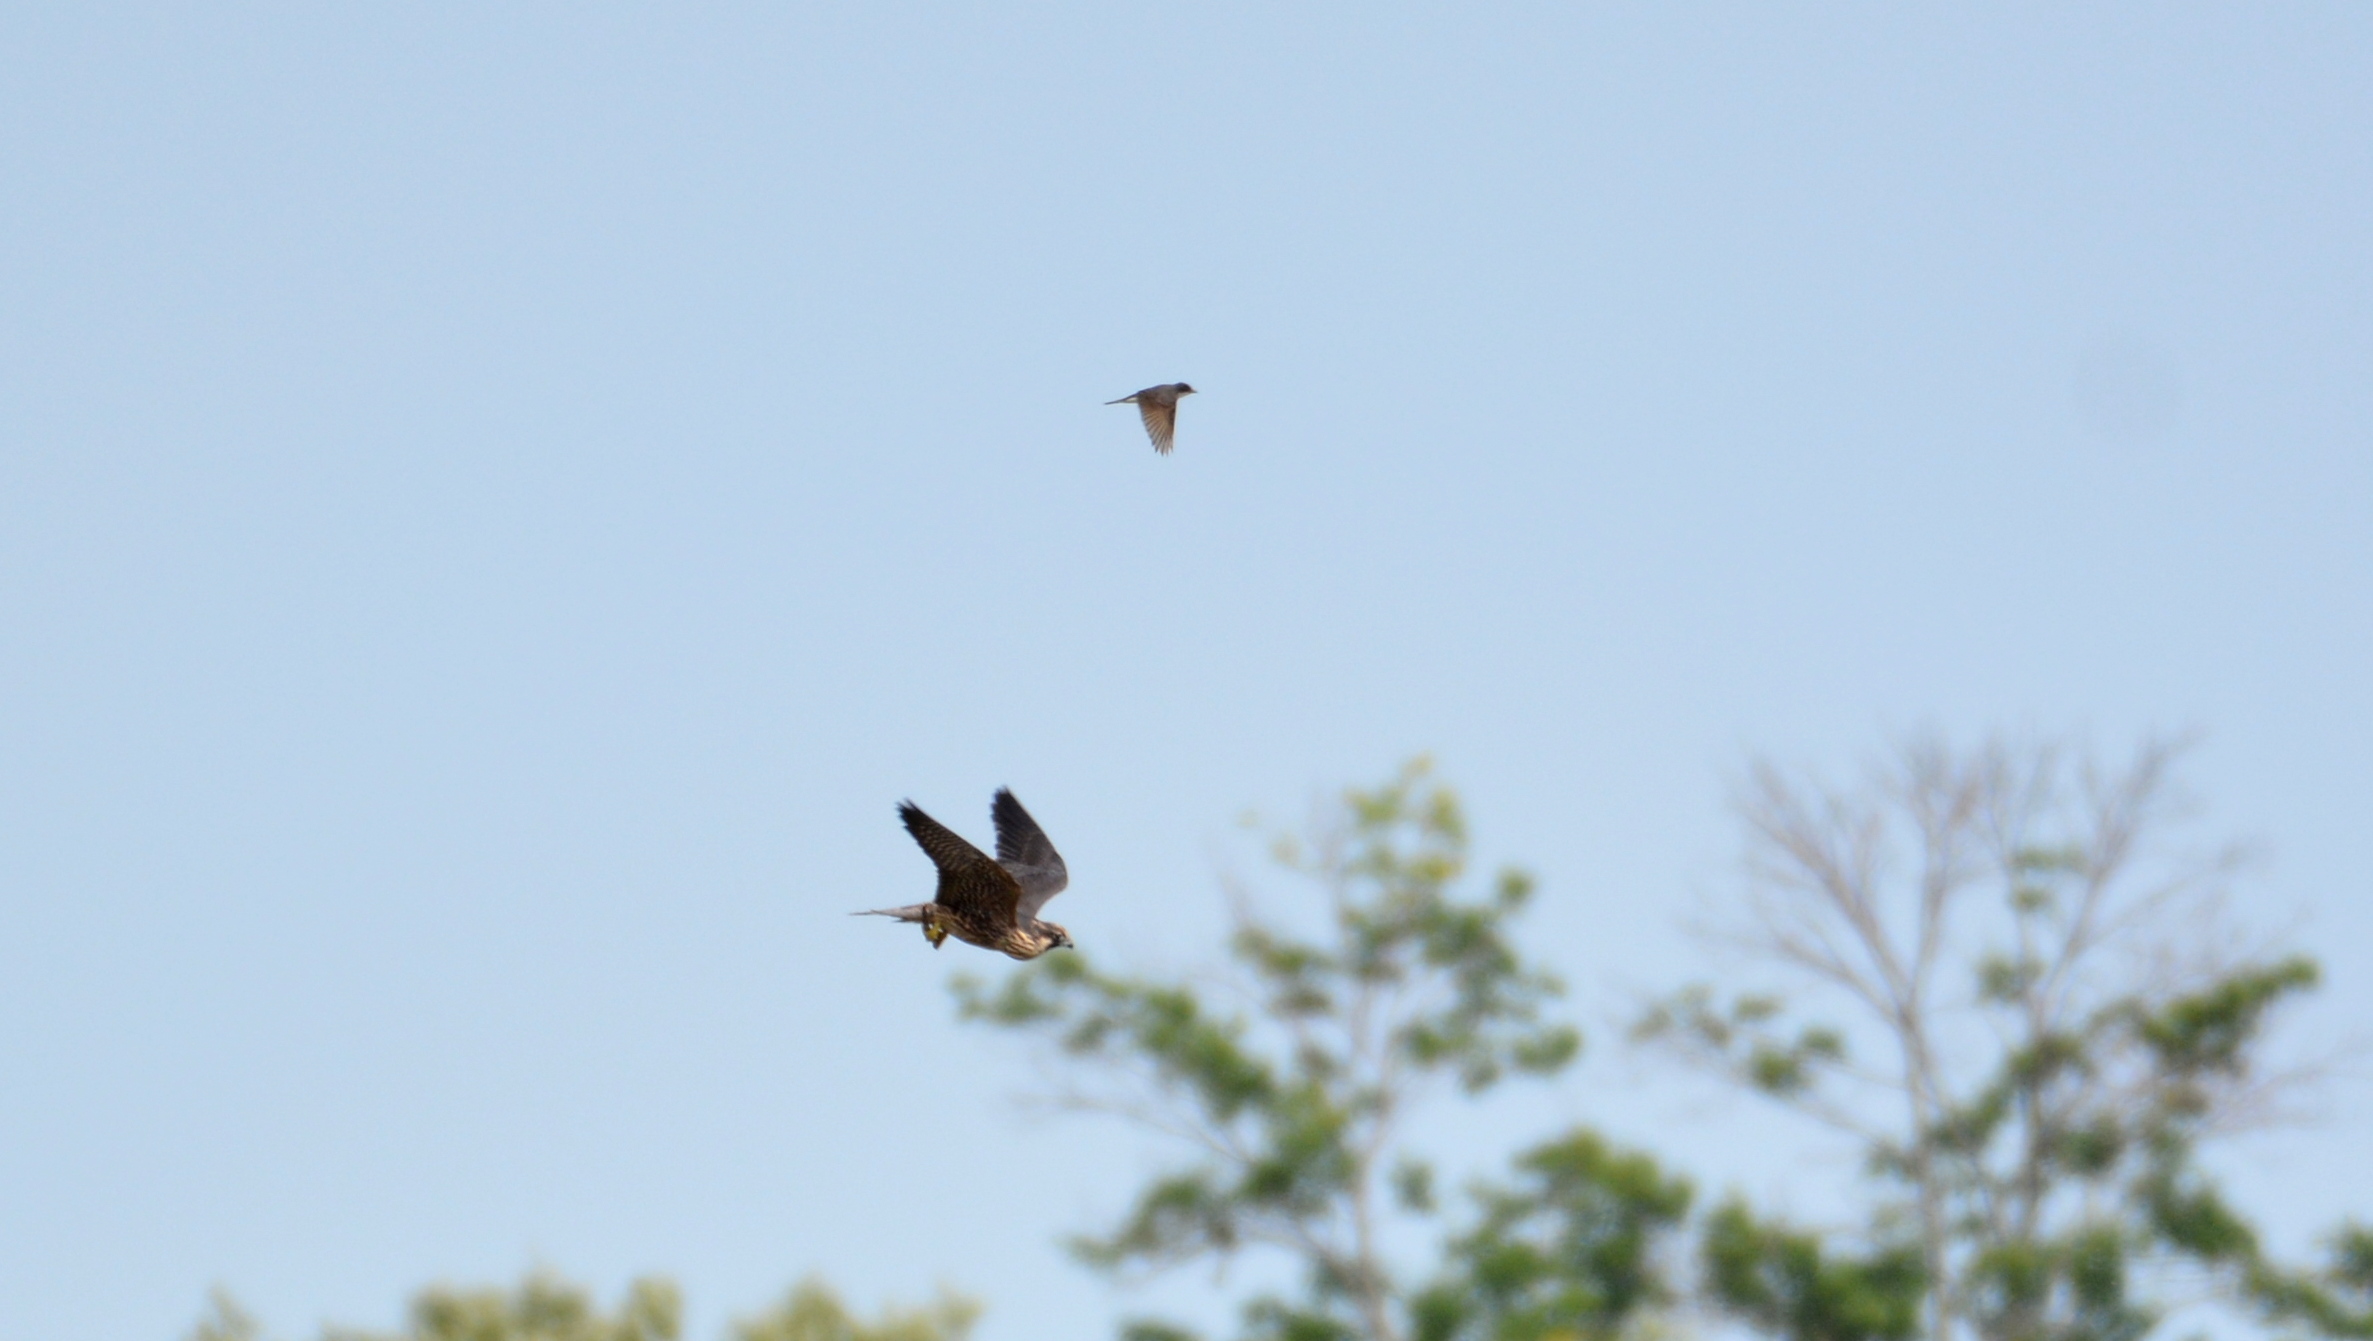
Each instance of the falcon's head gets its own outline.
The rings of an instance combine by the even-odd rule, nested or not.
[[[1056,924],[1041,921],[1040,926],[1048,939],[1048,949],[1059,948],[1076,948],[1066,929]]]

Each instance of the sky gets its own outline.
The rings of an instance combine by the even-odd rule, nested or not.
[[[1031,1109],[1028,1049],[955,1020],[946,980],[1007,965],[847,911],[928,897],[930,869],[894,820],[906,796],[981,841],[993,788],[1015,787],[1067,856],[1073,887],[1050,911],[1100,963],[1156,971],[1208,960],[1232,869],[1292,906],[1238,834],[1428,751],[1471,809],[1479,859],[1540,875],[1524,943],[1567,978],[1592,1048],[1568,1078],[1431,1129],[1480,1161],[1571,1120],[1651,1143],[1707,1185],[1817,1207],[1824,1166],[1804,1136],[1631,1057],[1611,1024],[1639,994],[1708,972],[1685,915],[1737,892],[1739,832],[1726,800],[1758,756],[1843,776],[1905,732],[2071,738],[2118,757],[2150,733],[2189,732],[2198,836],[2251,841],[2237,916],[2327,968],[2282,1046],[2319,1056],[2373,1023],[2373,7],[2302,5],[1015,5],[0,7],[0,1297],[0,1338],[178,1337],[219,1283],[284,1336],[396,1321],[412,1288],[553,1267],[611,1296],[640,1272],[675,1275],[703,1339],[812,1270],[868,1306],[950,1285],[987,1300],[979,1341],[1103,1336],[1123,1313],[1227,1317],[1208,1273],[1133,1292],[1083,1272],[1058,1240],[1111,1219],[1160,1152],[1124,1131]],[[2312,1122],[2236,1144],[2217,1167],[2286,1248],[2373,1204],[2372,1082],[2342,1066]],[[1112,397],[1172,379],[1196,384],[1165,459]]]

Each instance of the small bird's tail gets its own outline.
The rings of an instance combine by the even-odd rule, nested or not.
[[[1133,395],[1106,402],[1103,404],[1110,405],[1115,404],[1132,403],[1136,402],[1137,396]]]
[[[928,904],[918,904],[894,908],[859,910],[850,915],[878,915],[891,917],[902,922],[925,922],[928,918],[928,910],[934,905]]]

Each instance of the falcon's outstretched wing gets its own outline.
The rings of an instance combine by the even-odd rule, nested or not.
[[[1046,835],[1010,790],[1001,788],[995,795],[992,814],[997,832],[998,863],[1015,878],[1022,890],[1017,912],[1024,918],[1034,918],[1046,902],[1067,887],[1068,875],[1064,862]]]
[[[908,831],[937,867],[939,879],[935,901],[985,929],[1015,926],[1023,891],[1015,877],[995,861],[908,801],[900,803],[899,814]]]

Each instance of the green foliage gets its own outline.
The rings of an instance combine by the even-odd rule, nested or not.
[[[1857,1135],[1879,1180],[1861,1241],[1886,1244],[1880,1256],[1837,1264],[1814,1235],[1760,1226],[1736,1203],[1710,1221],[1704,1250],[1715,1296],[1761,1329],[1797,1336],[1892,1336],[1918,1318],[1881,1309],[1855,1273],[1908,1261],[1917,1272],[1872,1276],[1891,1307],[1908,1279],[1935,1334],[1971,1330],[1983,1341],[2136,1341],[2162,1319],[2154,1281],[2205,1266],[2233,1298],[2331,1335],[2354,1334],[2343,1269],[2312,1278],[2265,1264],[2256,1232],[2197,1166],[2197,1149],[2261,1084],[2263,1034],[2277,1005],[2317,983],[2317,968],[2304,957],[2185,973],[2109,971],[2103,951],[2124,939],[2163,964],[2212,960],[2173,942],[2212,933],[2197,919],[2227,866],[2218,860],[2140,872],[2145,837],[2165,818],[2167,749],[2147,747],[2124,774],[1997,746],[1966,755],[1915,745],[1865,793],[1807,793],[1765,769],[1745,805],[1757,879],[1755,944],[1803,985],[1840,991],[1894,1067],[1850,1068],[1842,1030],[1822,1024],[1792,1026],[1783,1001],[1763,992],[1722,1004],[1703,986],[1678,993],[1645,1014],[1634,1035],[1674,1045],[1743,1086]],[[1981,1033],[1944,1024],[1941,973],[1960,962],[1971,974],[1964,992],[1987,1028]],[[1899,1126],[1877,1117],[1890,1100],[1907,1116]],[[1891,888],[1890,870],[1917,875]]]
[[[656,1277],[634,1281],[615,1313],[602,1314],[585,1290],[544,1272],[536,1272],[514,1289],[431,1287],[414,1296],[407,1328],[394,1334],[333,1327],[324,1331],[322,1341],[678,1341],[681,1324],[681,1296],[673,1283]]]
[[[932,1304],[921,1308],[887,1307],[876,1321],[866,1322],[852,1314],[835,1291],[813,1278],[798,1284],[773,1310],[735,1325],[735,1341],[965,1341],[982,1310],[975,1301],[945,1292]]]
[[[1811,1091],[1825,1069],[1844,1065],[1847,1060],[1846,1037],[1834,1027],[1818,1024],[1804,1026],[1793,1039],[1777,1035],[1771,1024],[1785,1007],[1778,996],[1751,993],[1737,996],[1725,1010],[1717,1004],[1710,988],[1694,984],[1651,1006],[1631,1028],[1632,1041],[1671,1043],[1717,1063],[1745,1086],[1779,1098]]]
[[[1444,1276],[1411,1302],[1414,1341],[1613,1341],[1642,1311],[1670,1300],[1673,1292],[1660,1271],[1657,1248],[1683,1221],[1693,1194],[1688,1181],[1665,1174],[1647,1154],[1616,1150],[1594,1133],[1580,1130],[1518,1156],[1513,1185],[1477,1189],[1480,1223],[1450,1243]]]
[[[1120,1341],[1201,1341],[1200,1337],[1190,1330],[1160,1321],[1139,1319],[1126,1323],[1120,1333]]]
[[[2230,1076],[2246,1072],[2249,1047],[2258,1037],[2269,1009],[2287,995],[2314,988],[2321,978],[2317,965],[2306,957],[2293,957],[2272,965],[2249,967],[2227,974],[2203,990],[2155,1004],[2139,998],[2123,1003],[2132,1015],[2132,1025],[2141,1042],[2155,1053],[2159,1071],[2171,1080],[2194,1080],[2207,1076]]]
[[[681,1296],[674,1284],[656,1276],[635,1281],[614,1312],[603,1313],[585,1290],[546,1272],[537,1272],[512,1289],[431,1287],[414,1296],[405,1329],[392,1333],[333,1327],[322,1330],[321,1341],[677,1341],[681,1334]],[[736,1324],[734,1341],[965,1341],[981,1309],[975,1302],[944,1292],[934,1304],[919,1309],[888,1308],[872,1322],[855,1317],[829,1287],[812,1280],[801,1283],[774,1309]],[[225,1292],[212,1295],[208,1312],[188,1335],[190,1341],[262,1341],[262,1329]]]
[[[1158,1266],[1265,1244],[1292,1252],[1307,1268],[1308,1295],[1298,1303],[1261,1297],[1247,1307],[1246,1336],[1289,1341],[1395,1336],[1398,1289],[1377,1243],[1386,1214],[1427,1214],[1435,1203],[1430,1170],[1393,1146],[1399,1118],[1434,1077],[1477,1095],[1512,1073],[1551,1074],[1575,1058],[1580,1034],[1542,1017],[1560,984],[1521,958],[1509,929],[1533,893],[1529,876],[1506,870],[1480,896],[1464,893],[1468,831],[1455,795],[1418,760],[1380,788],[1348,792],[1338,813],[1312,836],[1276,840],[1276,860],[1325,894],[1324,933],[1312,939],[1245,911],[1227,946],[1249,1014],[1217,1008],[1202,987],[1106,972],[1083,954],[1041,959],[992,987],[961,978],[956,987],[965,1017],[1034,1033],[1121,1084],[1123,1091],[1082,1105],[1136,1114],[1197,1153],[1190,1161],[1150,1182],[1115,1229],[1075,1244],[1083,1259],[1100,1267]],[[1139,1323],[1136,1336],[1169,1336],[1159,1323]]]
[[[1701,1249],[1708,1291],[1718,1303],[1761,1331],[1793,1341],[1906,1341],[1918,1334],[1926,1284],[1920,1248],[1908,1243],[1892,1244],[1863,1257],[1841,1256],[1825,1245],[1818,1234],[1759,1221],[1743,1202],[1733,1199],[1716,1210],[1707,1223]]]
[[[2247,1269],[2250,1297],[2268,1319],[2299,1325],[2322,1337],[2373,1338],[2373,1229],[2350,1222],[2334,1234],[2329,1242],[2330,1264],[2318,1271],[2287,1270],[2261,1260],[2252,1260]]]
[[[2136,1247],[2131,1226],[2119,1220],[2081,1221],[2060,1233],[2004,1237],[1982,1245],[1969,1262],[1963,1287],[1968,1307],[1984,1335],[1995,1337],[2050,1337],[2068,1341],[2129,1341],[2148,1332],[2160,1318],[2158,1308],[2130,1297],[2128,1278]]]
[[[2373,1228],[2345,1226],[2313,1269],[2272,1261],[2255,1228],[2202,1170],[2198,1154],[2264,1086],[2262,1051],[2277,1008],[2318,982],[2307,958],[2120,977],[2099,967],[2101,949],[2141,928],[2193,925],[2167,911],[2204,871],[2160,872],[2132,899],[2134,856],[2154,821],[2163,754],[2146,751],[2122,778],[2087,769],[2073,805],[2054,757],[1912,749],[1870,797],[1802,796],[1767,772],[1747,808],[1768,958],[1861,1014],[1853,1030],[1797,1015],[1789,996],[1688,987],[1646,1011],[1633,1036],[1676,1048],[1744,1089],[1853,1133],[1870,1173],[1861,1223],[1829,1234],[1763,1217],[1736,1195],[1691,1221],[1692,1184],[1583,1128],[1518,1153],[1499,1177],[1445,1194],[1433,1162],[1401,1142],[1408,1115],[1428,1091],[1481,1095],[1512,1075],[1556,1073],[1578,1055],[1580,1034],[1545,1016],[1560,984],[1520,954],[1513,929],[1534,887],[1516,870],[1469,889],[1465,815],[1421,759],[1375,790],[1352,791],[1314,834],[1276,840],[1277,861],[1322,894],[1315,933],[1241,902],[1226,985],[1119,974],[1078,953],[1040,959],[993,984],[956,981],[963,1016],[1040,1038],[1094,1083],[1062,1098],[1140,1119],[1186,1153],[1138,1189],[1118,1223],[1073,1245],[1086,1263],[1112,1272],[1279,1249],[1303,1268],[1303,1289],[1246,1300],[1238,1341],[1649,1341],[1688,1304],[1783,1341],[2139,1341],[2167,1321],[2170,1273],[2211,1284],[2284,1334],[2373,1340]],[[575,1285],[538,1273],[511,1290],[434,1288],[417,1295],[400,1333],[326,1329],[322,1341],[679,1341],[681,1301],[666,1280],[640,1280],[606,1313]],[[957,1295],[863,1319],[813,1279],[732,1330],[733,1341],[966,1341],[980,1308]],[[187,1341],[264,1341],[257,1322],[219,1291]],[[1127,1322],[1120,1341],[1202,1341],[1172,1322]],[[1416,1272],[1381,1247],[1395,1225],[1399,1244],[1431,1241],[1440,1256]],[[1911,832],[1912,861],[1890,860],[1890,823]],[[1677,1271],[1694,1228],[1696,1279]]]

